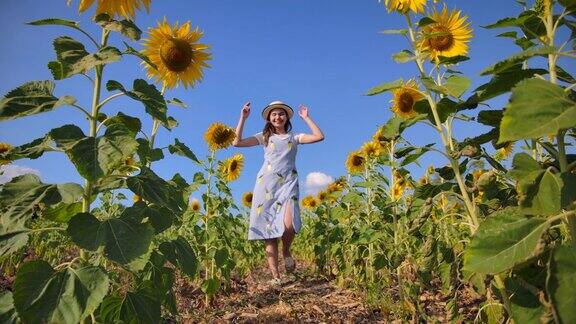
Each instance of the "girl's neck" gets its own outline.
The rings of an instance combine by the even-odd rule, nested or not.
[[[288,133],[282,128],[283,129],[279,129],[275,127],[274,129],[274,133],[279,135],[283,135]]]

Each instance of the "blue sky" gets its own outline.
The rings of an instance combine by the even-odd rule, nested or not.
[[[210,45],[213,58],[202,82],[193,89],[178,88],[167,93],[166,98],[177,97],[188,104],[187,110],[171,106],[169,114],[179,120],[179,127],[170,132],[160,129],[157,141],[159,147],[168,146],[176,136],[202,158],[208,153],[202,135],[211,123],[218,121],[235,127],[243,102],[251,101],[253,111],[245,126],[245,136],[259,132],[264,125],[259,112],[270,101],[281,100],[296,108],[301,103],[309,106],[311,116],[325,133],[326,139],[322,142],[300,147],[297,163],[303,188],[307,173],[319,171],[335,178],[346,173],[344,164],[347,154],[369,139],[376,129],[390,118],[389,94],[370,97],[364,95],[368,89],[380,83],[416,75],[415,63],[399,65],[392,60],[391,55],[407,47],[405,39],[400,36],[379,34],[380,30],[405,27],[402,17],[388,13],[382,4],[374,0],[337,0],[211,1],[153,0],[150,13],[139,12],[135,22],[144,31],[166,16],[169,23],[189,21],[204,31],[203,42]],[[55,57],[51,42],[56,37],[66,34],[84,42],[83,35],[65,28],[52,26],[34,27],[23,24],[37,19],[56,17],[79,21],[84,28],[97,36],[98,28],[90,22],[90,11],[81,15],[77,13],[78,0],[67,8],[65,0],[7,0],[0,3],[0,42],[3,47],[0,53],[0,91],[2,95],[27,81],[52,79],[46,64]],[[470,17],[475,36],[470,44],[470,61],[462,63],[459,69],[472,79],[472,89],[488,81],[488,77],[479,77],[479,71],[519,50],[507,39],[494,37],[503,30],[487,30],[479,27],[520,12],[515,1],[448,1],[448,8],[458,8]],[[88,125],[79,112],[69,107],[62,107],[52,112],[1,123],[0,141],[20,145],[42,136],[51,129],[67,123],[74,123],[87,131]],[[72,165],[63,154],[51,153],[37,160],[20,160],[14,164],[38,170],[46,183],[82,182]],[[236,197],[252,189],[255,176],[262,163],[262,148],[231,148],[218,153],[222,159],[240,152],[244,154],[246,164],[240,179],[230,185]],[[137,59],[129,57],[106,67],[104,78],[118,80],[131,89],[132,79],[146,77]],[[161,177],[168,178],[178,172],[189,181],[198,169],[190,160],[165,153],[166,158],[152,166]],[[56,95],[74,95],[82,106],[89,107],[92,93],[90,83],[80,75],[57,83]],[[108,105],[104,112],[111,116],[119,109],[128,114],[141,117],[144,131],[150,133],[151,121],[137,102],[122,98]],[[440,143],[439,137],[428,127],[419,125],[408,130],[406,137],[415,144]],[[485,129],[477,124],[457,125],[456,135],[459,139],[480,134]],[[431,155],[422,159],[422,169],[413,171],[418,177],[430,162],[440,167],[445,163],[439,156]],[[294,132],[308,132],[305,123],[298,116],[293,120]],[[506,97],[491,102],[495,108],[503,107]],[[122,48],[120,36],[114,35],[111,42]]]

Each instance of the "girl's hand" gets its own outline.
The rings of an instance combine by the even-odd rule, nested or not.
[[[309,117],[308,112],[308,107],[302,104],[300,104],[299,109],[299,116],[304,119],[307,117]]]
[[[247,119],[250,113],[250,102],[246,102],[243,107],[241,111],[241,118],[245,120],[246,119]]]

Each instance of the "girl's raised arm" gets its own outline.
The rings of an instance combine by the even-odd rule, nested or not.
[[[299,140],[300,144],[308,144],[313,143],[324,140],[324,135],[323,133],[310,117],[308,113],[308,107],[301,104],[299,108],[299,115],[306,123],[311,130],[313,134],[303,134]]]
[[[255,146],[259,144],[258,140],[253,136],[249,137],[245,139],[242,138],[242,134],[245,120],[247,119],[250,113],[250,102],[246,102],[243,107],[241,111],[240,118],[237,125],[235,132],[236,136],[232,144],[236,147],[246,147]]]

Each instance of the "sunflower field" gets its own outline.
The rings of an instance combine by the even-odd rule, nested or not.
[[[481,74],[491,79],[472,90],[472,80],[458,69],[468,61],[468,44],[475,33],[466,14],[439,1],[415,0],[383,0],[387,13],[405,18],[404,26],[383,31],[399,47],[392,59],[418,73],[367,88],[366,96],[390,93],[392,116],[342,162],[348,171],[317,194],[301,198],[304,226],[294,242],[295,256],[309,266],[311,274],[360,293],[368,304],[380,310],[386,320],[456,322],[575,323],[576,250],[576,81],[569,71],[576,56],[576,2],[569,0],[519,0],[518,16],[502,18],[484,28],[502,30],[501,36],[517,45],[517,52],[485,68]],[[167,147],[157,147],[155,140],[159,130],[178,128],[178,121],[169,115],[169,108],[185,106],[183,100],[166,98],[175,86],[193,87],[200,82],[212,56],[199,28],[165,18],[144,34],[133,18],[150,7],[151,0],[81,0],[77,11],[96,10],[91,22],[99,26],[100,37],[88,33],[77,21],[55,18],[32,21],[28,25],[74,31],[78,38],[63,36],[54,39],[55,60],[47,63],[54,80],[28,81],[0,98],[0,121],[7,122],[66,106],[85,116],[87,124],[81,126],[59,119],[45,136],[19,146],[0,142],[0,165],[23,159],[41,159],[46,152],[62,153],[74,166],[83,183],[43,183],[37,175],[25,174],[0,185],[0,264],[3,276],[15,279],[0,291],[0,323],[155,323],[181,320],[176,287],[181,280],[201,290],[201,306],[210,307],[235,284],[234,277],[246,275],[265,262],[263,243],[246,240],[252,193],[247,192],[236,202],[229,184],[239,178],[245,162],[243,155],[227,153],[235,137],[235,129],[216,121],[203,133],[209,154],[200,158],[178,137]],[[138,78],[129,86],[106,77],[106,66],[136,56],[146,71],[148,79]],[[153,166],[167,154],[183,156],[197,171],[188,179],[177,173],[167,180],[157,174]],[[91,86],[92,102],[85,108],[73,96],[56,96],[53,89],[74,76],[85,77]],[[106,109],[119,97],[129,98],[144,109],[153,126],[144,130],[140,119],[121,111],[109,116]],[[453,128],[455,122],[487,126],[490,130],[462,140]],[[432,144],[416,147],[409,140],[413,125],[426,124]],[[427,166],[421,179],[411,176],[424,154],[440,155],[445,164]],[[428,309],[430,299],[442,299],[442,317]],[[489,100],[507,95],[507,104],[498,110],[490,105]],[[122,49],[111,45],[110,38],[122,39]]]

